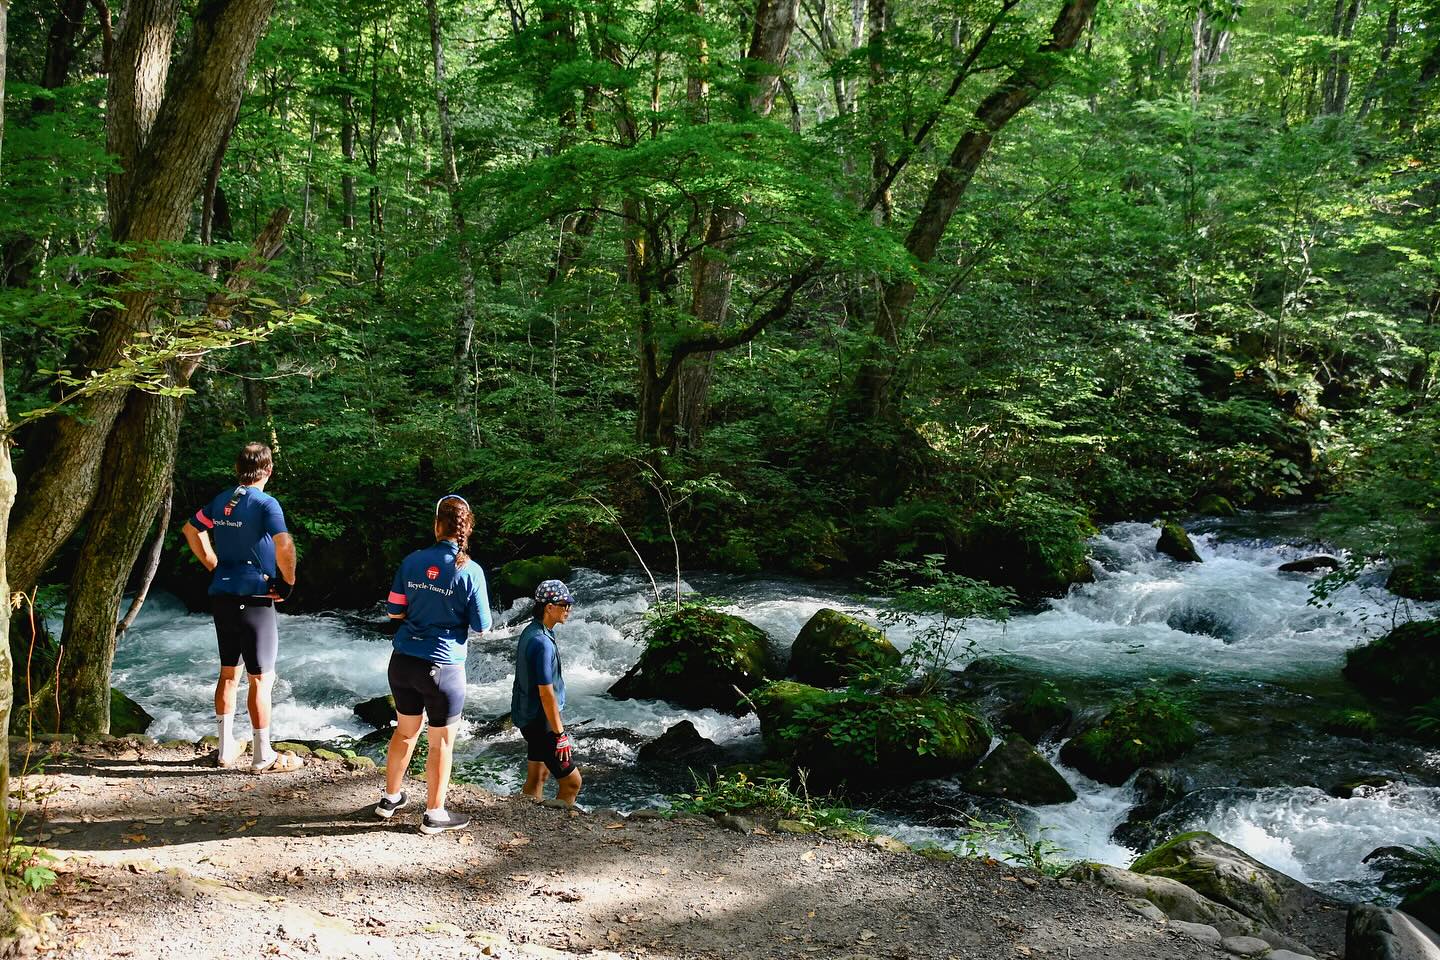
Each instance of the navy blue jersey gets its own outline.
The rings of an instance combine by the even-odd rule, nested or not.
[[[267,579],[276,575],[274,536],[288,532],[282,510],[277,500],[256,487],[239,486],[220,493],[187,521],[194,529],[209,533],[218,561],[209,590],[210,595],[262,596],[268,593]]]
[[[516,727],[522,727],[544,717],[543,705],[539,699],[538,686],[552,685],[558,708],[563,710],[565,703],[565,683],[553,632],[545,628],[541,620],[537,617],[522,632],[517,642],[516,672],[512,690],[512,721]]]
[[[394,639],[394,650],[437,664],[464,663],[465,645],[469,630],[480,632],[490,628],[491,620],[485,576],[479,564],[472,560],[459,568],[456,563],[458,548],[454,541],[442,540],[432,546],[412,553],[401,564],[388,597],[388,611],[392,614],[404,614],[405,618]]]

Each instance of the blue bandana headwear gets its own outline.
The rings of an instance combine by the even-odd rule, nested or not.
[[[574,604],[573,596],[565,583],[559,580],[551,579],[542,582],[538,585],[534,596],[537,603],[542,604]]]

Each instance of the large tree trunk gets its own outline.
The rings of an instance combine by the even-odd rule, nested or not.
[[[426,0],[434,62],[437,108],[440,126],[445,180],[458,247],[462,294],[461,312],[455,323],[453,364],[455,402],[459,410],[464,411],[469,390],[472,340],[476,317],[476,294],[472,255],[460,193],[460,183],[455,151],[453,127],[449,107],[441,28],[436,0]],[[473,438],[474,432],[467,429],[466,436]]]
[[[691,313],[701,330],[709,332],[722,330],[729,310],[734,274],[728,255],[734,237],[745,227],[745,213],[736,203],[716,203],[711,209],[704,229],[705,245],[696,258],[691,276]],[[748,108],[756,117],[769,117],[780,88],[780,79],[798,17],[799,0],[759,0],[746,61],[750,93]],[[679,366],[667,389],[675,392],[666,403],[674,410],[677,427],[688,444],[698,443],[708,414],[713,358],[708,352],[697,353],[686,365]],[[654,445],[663,445],[674,439],[657,436],[645,438]]]
[[[1056,55],[1074,48],[1096,9],[1097,0],[1066,0],[1047,40],[978,105],[973,118],[929,188],[921,212],[906,237],[905,246],[914,259],[923,265],[931,262],[959,203],[999,131],[1059,78],[1061,67]],[[892,399],[897,358],[907,327],[908,313],[918,291],[915,279],[906,277],[885,284],[875,321],[876,347],[857,373],[857,393],[865,418],[875,419],[887,414]]]
[[[275,0],[210,0],[195,16],[190,50],[167,85],[171,50],[176,32],[178,0],[133,0],[115,44],[108,97],[107,146],[119,161],[119,171],[107,179],[107,199],[112,239],[139,245],[136,257],[153,256],[146,245],[182,240],[188,224],[193,202],[242,93],[248,65]],[[54,417],[30,444],[23,487],[9,529],[13,550],[12,582],[19,591],[32,589],[57,549],[73,534],[95,496],[104,444],[126,401],[124,390],[97,392],[76,404],[76,410]],[[149,330],[158,290],[142,289],[120,293],[118,306],[95,317],[97,334],[75,369],[107,370],[117,365],[137,333]]]
[[[109,732],[109,677],[115,649],[120,606],[127,581],[171,483],[185,399],[135,391],[130,392],[126,405],[109,437],[102,462],[107,482],[96,497],[71,583],[62,640],[70,667],[59,676],[60,728],[80,734]],[[290,211],[281,207],[255,241],[250,256],[232,272],[224,292],[213,296],[207,313],[217,326],[226,328],[234,304],[249,288],[255,276],[281,249]],[[186,386],[200,361],[191,359],[168,371],[171,385]]]

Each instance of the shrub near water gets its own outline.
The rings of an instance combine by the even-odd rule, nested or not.
[[[1118,786],[1145,764],[1175,759],[1191,747],[1198,738],[1193,718],[1182,704],[1162,692],[1146,690],[1127,701],[1115,705],[1098,724],[1068,741],[1059,753],[1062,761],[1096,780]]]
[[[690,708],[711,707],[740,714],[749,708],[737,695],[736,689],[748,694],[764,683],[771,667],[766,633],[741,618],[712,609],[702,602],[687,600],[681,603],[663,605],[651,614],[645,629],[645,648],[635,668],[612,687],[609,693],[619,699],[660,699]]]

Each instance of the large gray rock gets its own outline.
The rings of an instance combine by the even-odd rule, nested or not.
[[[1359,904],[1351,907],[1347,921],[1345,960],[1440,960],[1440,936],[1418,920],[1401,911],[1372,904]]]
[[[1295,918],[1314,913],[1324,907],[1334,907],[1336,902],[1288,876],[1261,863],[1239,849],[1202,830],[1179,835],[1136,860],[1132,867],[1135,872],[1177,880],[1207,897],[1263,924],[1283,929]]]
[[[1147,899],[1161,910],[1173,921],[1208,925],[1215,928],[1223,937],[1252,936],[1263,940],[1277,949],[1289,949],[1301,954],[1314,956],[1309,948],[1279,931],[1251,919],[1228,907],[1210,900],[1184,884],[1165,877],[1144,875],[1112,866],[1093,863],[1081,863],[1071,868],[1066,875],[1073,878],[1088,881],[1111,890],[1126,898]]]

